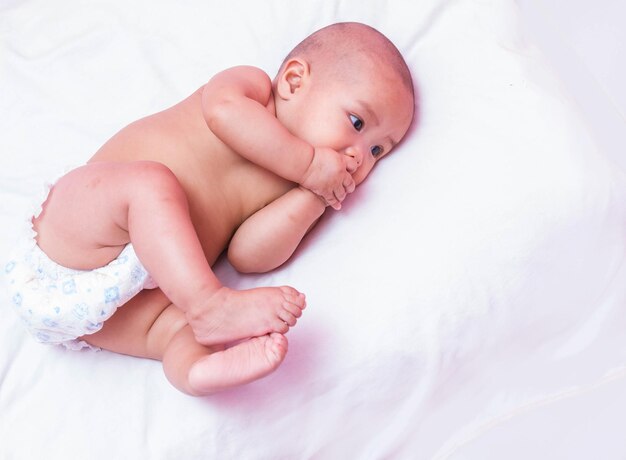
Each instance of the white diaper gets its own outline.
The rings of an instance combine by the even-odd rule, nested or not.
[[[40,342],[65,345],[69,349],[94,348],[84,341],[75,340],[83,335],[95,333],[102,328],[104,322],[114,314],[117,309],[145,288],[149,289],[157,286],[139,260],[131,244],[127,245],[116,259],[105,266],[91,270],[75,270],[64,267],[51,260],[36,244],[36,234],[32,227],[32,218],[41,212],[41,206],[45,201],[52,186],[56,181],[45,184],[32,209],[24,220],[23,238],[17,243],[13,253],[4,267],[0,267],[3,273],[12,304],[30,333]]]
[[[154,288],[156,285],[139,260],[131,244],[127,245],[118,257],[104,267],[86,271],[69,269],[54,262],[35,244],[29,249],[18,253],[10,259],[4,268],[12,304],[30,333],[40,342],[64,345],[72,349],[79,349],[89,345],[82,341],[74,340],[78,337],[96,332],[102,328],[104,322],[114,314],[117,309],[145,288]]]

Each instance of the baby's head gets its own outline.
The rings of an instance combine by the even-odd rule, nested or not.
[[[357,184],[365,179],[376,162],[390,151],[403,138],[409,127],[414,113],[414,91],[409,69],[396,47],[382,34],[369,26],[358,23],[337,23],[319,30],[308,37],[294,48],[285,59],[274,81],[274,90],[277,116],[292,133],[315,146],[332,148],[341,153],[355,157],[360,166],[353,175]]]

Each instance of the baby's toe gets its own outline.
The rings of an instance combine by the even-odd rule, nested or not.
[[[269,336],[275,346],[281,348],[285,350],[288,348],[288,343],[287,338],[283,335],[279,333],[271,333]]]
[[[279,318],[285,323],[292,327],[296,325],[297,321],[296,317],[287,311],[285,310],[284,310],[279,313]]]
[[[269,339],[266,343],[270,351],[273,358],[277,363],[281,362],[287,353],[288,345],[287,339],[284,335],[277,333],[270,333]]]
[[[300,307],[295,304],[288,302],[283,302],[282,306],[284,310],[288,311],[291,314],[297,318],[299,318],[302,314],[302,308]]]
[[[299,307],[300,309],[304,309],[306,306],[306,298],[304,294],[300,292],[298,296],[293,303]]]
[[[271,328],[272,331],[282,334],[286,334],[289,330],[290,327],[289,324],[280,317],[277,317],[272,321]]]
[[[306,298],[304,294],[299,292],[294,289],[293,292],[283,291],[283,298],[287,301],[291,303],[301,309],[304,309],[306,306]]]
[[[296,298],[303,297],[304,295],[294,288],[289,286],[282,286],[278,289],[280,289],[284,295],[294,299]]]

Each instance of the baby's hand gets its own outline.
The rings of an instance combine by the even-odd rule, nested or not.
[[[325,202],[336,210],[341,209],[341,203],[349,193],[353,192],[355,188],[355,183],[351,174],[356,169],[356,165],[352,164],[351,158],[340,154],[333,149],[321,147],[314,148],[314,157],[305,174],[303,180],[299,183],[304,187],[323,198]]]

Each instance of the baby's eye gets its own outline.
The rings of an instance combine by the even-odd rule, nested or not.
[[[350,113],[349,118],[353,126],[357,131],[361,131],[363,127],[364,124],[362,120],[358,117]]]
[[[384,150],[382,146],[378,145],[374,145],[376,146],[372,146],[370,150],[371,150],[371,154],[375,157],[376,157],[382,154]]]

